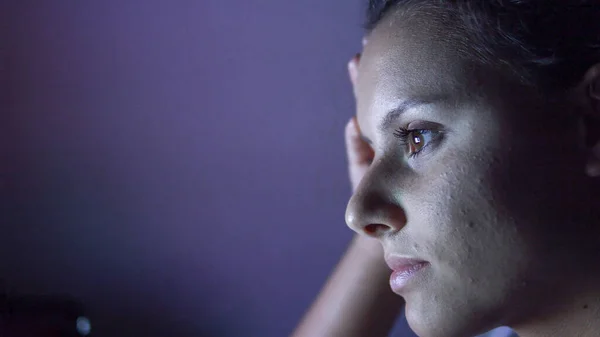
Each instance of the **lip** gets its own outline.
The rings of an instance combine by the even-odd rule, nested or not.
[[[385,260],[390,269],[393,271],[390,277],[390,286],[394,292],[398,294],[406,289],[411,280],[424,268],[430,264],[426,261],[414,258],[410,258],[394,256],[386,256]]]

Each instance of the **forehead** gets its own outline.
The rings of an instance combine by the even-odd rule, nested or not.
[[[414,18],[406,21],[394,13],[380,23],[370,34],[368,43],[362,55],[359,67],[359,75],[356,88],[359,121],[361,128],[373,130],[376,125],[371,125],[388,111],[394,109],[402,100],[413,99],[426,101],[438,97],[457,97],[465,93],[477,80],[474,76],[470,62],[460,56],[455,45],[449,40],[449,35],[439,28],[435,20],[419,19]]]

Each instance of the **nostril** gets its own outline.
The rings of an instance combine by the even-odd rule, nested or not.
[[[375,235],[378,231],[382,229],[381,227],[386,227],[385,225],[377,224],[370,224],[366,226],[365,227],[365,232],[370,235]]]

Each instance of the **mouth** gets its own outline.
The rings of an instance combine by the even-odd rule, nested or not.
[[[429,262],[417,259],[390,255],[385,258],[387,264],[392,271],[390,278],[390,286],[395,293],[400,294],[405,292],[412,280],[418,276],[423,270],[425,268],[429,266]]]

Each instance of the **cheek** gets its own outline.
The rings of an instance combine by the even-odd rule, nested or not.
[[[551,241],[546,231],[549,222],[565,219],[564,207],[560,207],[561,198],[557,186],[568,186],[568,180],[563,173],[564,163],[559,163],[551,153],[553,148],[562,150],[560,141],[547,142],[541,135],[522,132],[516,135],[500,127],[501,123],[490,123],[493,127],[478,124],[455,133],[455,138],[448,140],[448,144],[419,172],[412,177],[412,183],[405,199],[411,239],[437,258],[446,259],[455,263],[476,265],[489,263],[489,259],[511,259],[518,257],[527,260],[543,253],[543,246],[551,248]],[[496,255],[489,255],[492,250]]]
[[[569,150],[565,148],[560,148],[561,144],[530,141],[528,145],[513,150],[506,156],[503,163],[497,163],[486,178],[490,187],[491,199],[496,202],[498,210],[513,222],[520,238],[530,251],[529,254],[538,256],[539,259],[546,260],[558,253],[557,247],[564,247],[565,251],[577,246],[577,215],[583,213],[586,204],[576,186],[583,186],[583,169],[579,170],[582,166],[576,164],[577,160],[565,158]],[[566,228],[572,229],[566,232]]]
[[[518,232],[512,215],[506,211],[508,208],[503,199],[496,197],[495,190],[501,188],[489,177],[494,174],[492,169],[495,161],[493,156],[487,156],[483,153],[471,154],[459,153],[448,154],[441,160],[446,164],[431,168],[422,178],[422,186],[416,194],[414,208],[419,210],[415,223],[420,224],[420,228],[414,228],[415,241],[426,242],[427,249],[434,254],[435,258],[445,260],[456,268],[458,264],[476,268],[488,259],[487,252],[494,251],[498,253],[512,250],[511,246],[518,241]],[[500,253],[497,258],[506,258]]]
[[[580,183],[584,172],[584,162],[578,157],[577,136],[569,121],[563,120],[560,114],[533,106],[525,105],[519,109],[515,108],[490,116],[497,126],[496,131],[485,141],[493,144],[489,153],[482,156],[485,162],[483,180],[489,191],[490,197],[501,212],[510,216],[518,223],[522,234],[531,236],[531,242],[536,244],[542,241],[553,223],[568,221],[569,213],[577,209],[577,196],[572,193],[573,187]]]

